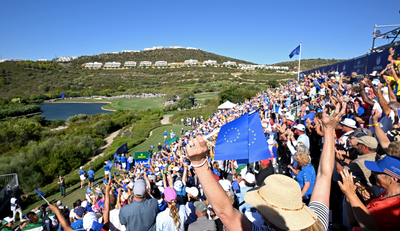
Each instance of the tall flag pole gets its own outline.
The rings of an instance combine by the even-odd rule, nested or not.
[[[300,45],[299,58],[298,74],[298,83],[299,81],[300,72],[300,68],[301,54],[301,42]]]

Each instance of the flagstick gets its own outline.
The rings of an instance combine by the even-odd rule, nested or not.
[[[298,83],[299,81],[300,67],[301,55],[301,42],[300,44],[300,49],[299,56],[299,60],[298,73]]]

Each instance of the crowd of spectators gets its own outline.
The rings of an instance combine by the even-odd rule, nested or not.
[[[277,88],[269,88],[229,110],[220,110],[208,119],[198,118],[190,130],[181,133],[180,139],[170,145],[159,145],[157,152],[152,153],[148,161],[118,167],[127,170],[123,173],[111,175],[111,170],[105,162],[106,179],[102,185],[96,183],[86,190],[85,200],[77,200],[70,209],[59,201],[56,206],[49,204],[47,209],[39,207],[25,216],[29,223],[21,226],[22,230],[39,229],[67,231],[82,229],[122,231],[147,230],[329,230],[400,230],[400,134],[399,121],[400,99],[399,58],[394,57],[394,50],[390,49],[387,67],[381,73],[374,72],[362,79],[354,72],[347,78],[341,73],[313,73],[298,81],[294,80]],[[259,113],[267,144],[272,157],[258,162],[241,165],[235,160],[214,160],[215,146],[218,135],[215,131],[244,114],[255,110]],[[13,218],[7,217],[2,220],[5,231],[11,230]]]

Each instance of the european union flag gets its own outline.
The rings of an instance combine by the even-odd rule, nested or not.
[[[229,123],[221,127],[217,139],[214,160],[229,160],[233,159],[240,160],[241,163],[245,162],[250,163],[266,159],[271,157],[267,142],[265,138],[260,119],[259,114],[256,112],[250,115],[248,113]]]
[[[115,154],[116,153],[117,154],[123,154],[127,153],[128,149],[127,143],[126,143],[122,145],[116,150]]]
[[[295,55],[299,55],[300,51],[300,45],[294,49],[289,55],[290,59],[291,58]]]

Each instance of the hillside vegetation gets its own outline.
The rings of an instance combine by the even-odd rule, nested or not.
[[[73,66],[78,67],[85,63],[90,62],[99,62],[103,63],[108,62],[122,62],[122,66],[125,61],[136,61],[138,65],[140,61],[151,61],[153,64],[157,61],[166,61],[169,63],[182,63],[186,60],[192,59],[197,60],[201,62],[208,60],[216,60],[218,64],[228,61],[233,61],[239,63],[253,64],[253,63],[241,60],[223,56],[201,50],[174,49],[163,49],[161,50],[145,51],[114,54],[102,54],[90,56],[82,56],[77,59],[71,62]]]
[[[307,59],[301,60],[301,69],[302,71],[312,69],[318,67],[332,64],[343,61],[342,59],[323,59],[319,58],[317,59]],[[289,67],[290,70],[294,70],[297,71],[298,67],[298,60],[293,60],[295,61],[282,62],[274,64],[274,65],[279,66],[285,66]]]

